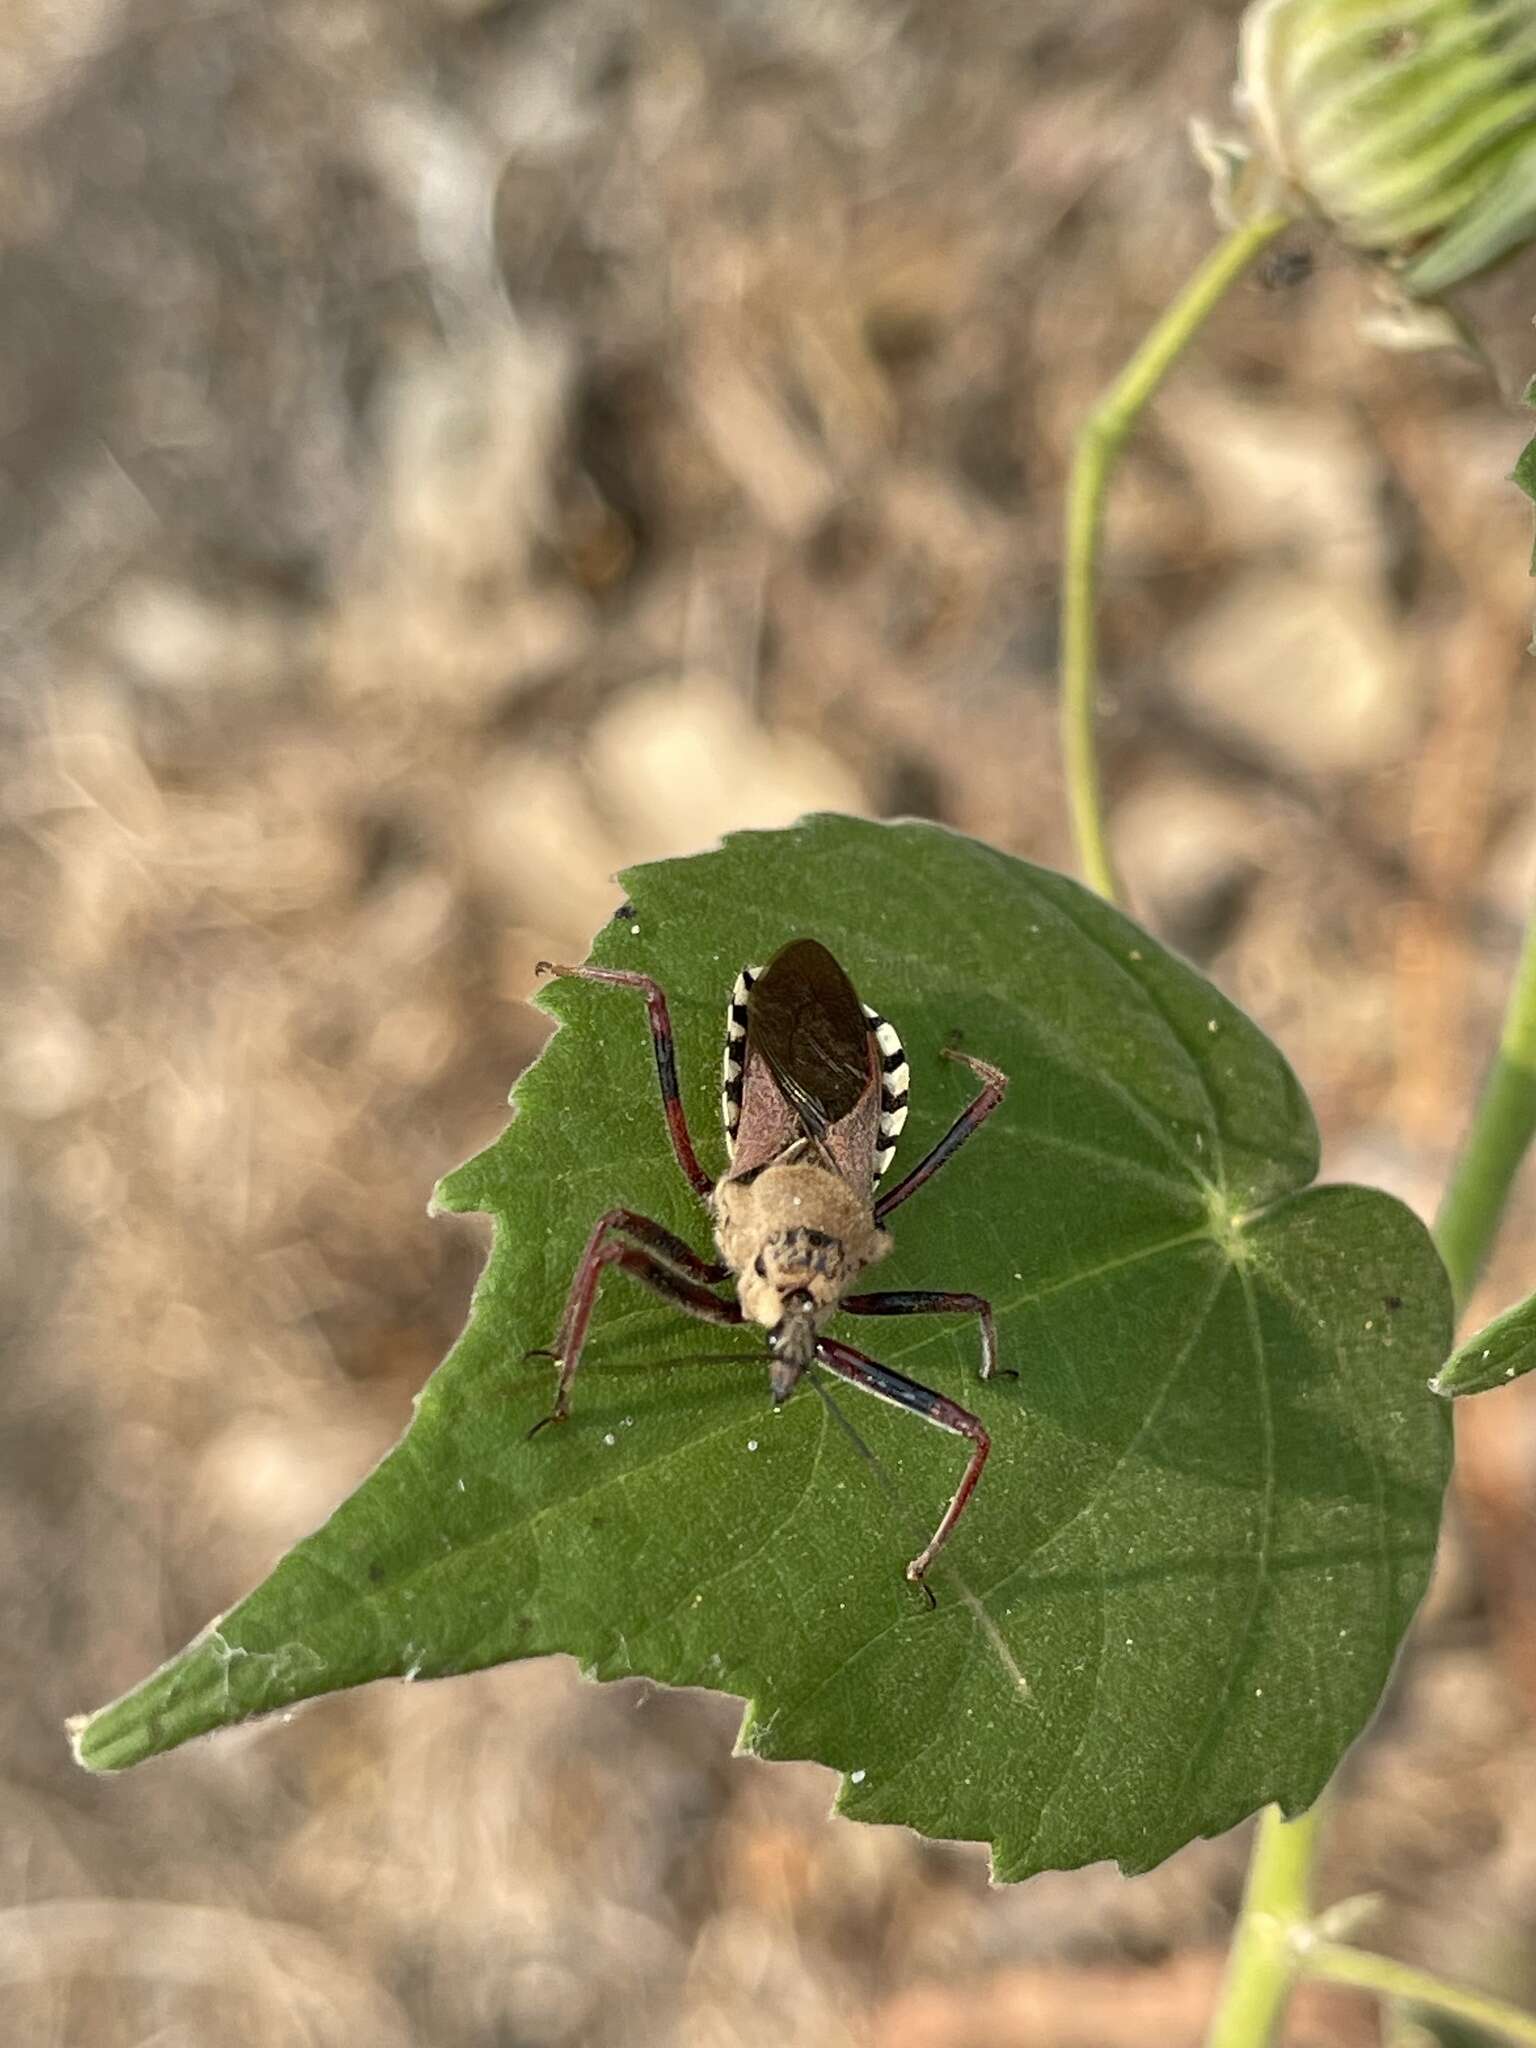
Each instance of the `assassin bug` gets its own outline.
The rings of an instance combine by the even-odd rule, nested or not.
[[[787,943],[764,968],[742,969],[728,1010],[722,1100],[728,1170],[713,1183],[697,1160],[678,1089],[674,1041],[665,994],[648,975],[616,969],[539,963],[537,972],[630,988],[645,995],[664,1110],[677,1163],[711,1215],[719,1259],[707,1261],[663,1225],[627,1209],[611,1209],[596,1222],[576,1271],[553,1349],[558,1374],[554,1407],[530,1434],[565,1419],[602,1273],[614,1265],[701,1321],[733,1326],[751,1322],[767,1328],[773,1406],[786,1402],[813,1360],[845,1380],[972,1443],[967,1469],[931,1539],[906,1571],[920,1585],[976,1488],[991,1445],[981,1421],[958,1404],[824,1333],[831,1316],[965,1313],[979,1318],[982,1379],[998,1373],[995,1323],[989,1302],[972,1293],[920,1290],[849,1293],[856,1276],[890,1251],[884,1220],[937,1172],[1004,1100],[1007,1077],[985,1061],[945,1048],[984,1081],[982,1090],[927,1155],[885,1194],[876,1195],[907,1114],[909,1068],[895,1027],[860,1001],[846,972],[820,942],[804,937]],[[712,1291],[729,1278],[737,1284],[735,1300]]]

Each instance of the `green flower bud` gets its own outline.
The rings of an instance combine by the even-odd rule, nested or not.
[[[1436,296],[1495,262],[1536,234],[1536,0],[1255,0],[1242,20],[1239,95],[1267,173],[1281,181],[1297,202],[1326,217],[1346,241],[1388,263],[1407,294]]]

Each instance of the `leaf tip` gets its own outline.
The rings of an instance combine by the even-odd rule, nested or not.
[[[427,1204],[426,1212],[429,1218],[436,1219],[446,1215],[473,1213],[478,1195],[470,1179],[470,1170],[478,1162],[471,1160],[442,1176],[435,1184]]]
[[[124,1766],[92,1751],[90,1740],[91,1730],[106,1709],[69,1715],[65,1720],[64,1727],[74,1762],[81,1769],[93,1775],[112,1775]]]
[[[435,1185],[427,1205],[427,1215],[434,1219],[442,1216],[493,1212],[500,1185],[502,1169],[497,1144],[483,1149],[442,1176]]]

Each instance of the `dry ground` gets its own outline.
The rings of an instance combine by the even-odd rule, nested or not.
[[[348,1697],[107,1783],[73,1771],[60,1722],[135,1680],[313,1524],[388,1444],[462,1317],[481,1238],[423,1213],[435,1175],[489,1138],[543,1027],[523,1003],[537,956],[581,951],[623,863],[822,806],[927,815],[1065,865],[1051,682],[1059,489],[1074,421],[1213,232],[1182,124],[1224,107],[1236,6],[1120,0],[894,7],[871,0],[567,0],[564,6],[447,0],[9,0],[0,35],[0,707],[5,726],[0,1183],[8,1241],[0,1531],[12,1678],[0,1696],[0,1974],[16,2040],[42,2044],[531,2043],[1057,2048],[1198,2038],[1243,1844],[1202,1845],[1134,1884],[1103,1869],[989,1893],[981,1855],[826,1819],[827,1775],[730,1759],[731,1703],[584,1686],[564,1663]],[[1279,1037],[1320,1106],[1331,1170],[1378,1179],[1429,1210],[1483,1060],[1536,864],[1526,511],[1503,482],[1524,428],[1472,365],[1379,354],[1357,332],[1370,287],[1353,263],[1302,234],[1315,274],[1240,291],[1138,439],[1111,526],[1106,740],[1120,846],[1139,909]],[[1353,1764],[1329,1885],[1386,1891],[1383,1942],[1528,1999],[1536,1925],[1536,1380],[1463,1419],[1464,1495],[1441,1586],[1393,1701]],[[1527,1196],[1486,1288],[1490,1307],[1529,1287],[1536,1214]],[[1296,2041],[1370,2040],[1363,2013],[1311,2006]],[[1516,367],[1536,352],[1516,293],[1499,339]]]

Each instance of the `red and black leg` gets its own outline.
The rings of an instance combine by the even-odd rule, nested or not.
[[[590,1258],[606,1237],[626,1236],[637,1240],[664,1261],[692,1278],[707,1284],[718,1284],[728,1276],[730,1269],[723,1261],[711,1261],[702,1257],[682,1238],[657,1222],[637,1212],[618,1207],[605,1212],[595,1225],[583,1255],[583,1263]]]
[[[963,1313],[976,1315],[980,1325],[982,1359],[979,1376],[985,1380],[995,1376],[1018,1377],[1016,1372],[998,1367],[996,1326],[990,1302],[978,1295],[962,1292],[926,1290],[889,1290],[868,1294],[844,1297],[839,1306],[841,1310],[856,1315],[914,1315],[932,1313]]]
[[[634,972],[590,966],[571,966],[539,961],[535,971],[640,990],[645,995],[659,1083],[673,1149],[683,1173],[701,1199],[708,1200],[714,1185],[702,1168],[694,1151],[678,1087],[674,1038],[665,995],[653,978]]]
[[[705,1280],[723,1278],[726,1269],[706,1262],[664,1227],[633,1212],[618,1210],[605,1215],[594,1230],[575,1273],[556,1341],[557,1386],[554,1407],[528,1434],[568,1416],[570,1388],[578,1369],[603,1270],[616,1265],[673,1305],[703,1321],[726,1326],[739,1326],[745,1318],[738,1301],[713,1294]],[[641,1245],[624,1242],[625,1235],[643,1238]]]
[[[659,1262],[709,1286],[727,1278],[730,1269],[722,1262],[704,1260],[681,1238],[652,1219],[625,1208],[614,1208],[604,1213],[595,1224],[580,1259],[553,1347],[540,1347],[525,1353],[525,1357],[543,1356],[563,1359],[572,1349],[572,1328],[583,1298],[582,1277],[591,1270],[603,1245],[610,1239],[633,1238],[656,1255]]]
[[[1003,1101],[1008,1085],[1007,1077],[995,1066],[946,1046],[943,1055],[966,1065],[982,1078],[985,1084],[981,1092],[931,1150],[907,1175],[875,1203],[875,1219],[880,1222],[938,1172]]]
[[[858,1351],[831,1339],[819,1339],[816,1358],[831,1372],[877,1397],[918,1415],[935,1426],[969,1440],[973,1447],[967,1466],[958,1487],[926,1547],[907,1565],[906,1578],[923,1586],[931,1602],[933,1597],[924,1583],[926,1573],[956,1525],[978,1483],[990,1449],[990,1437],[979,1419],[957,1404]]]

